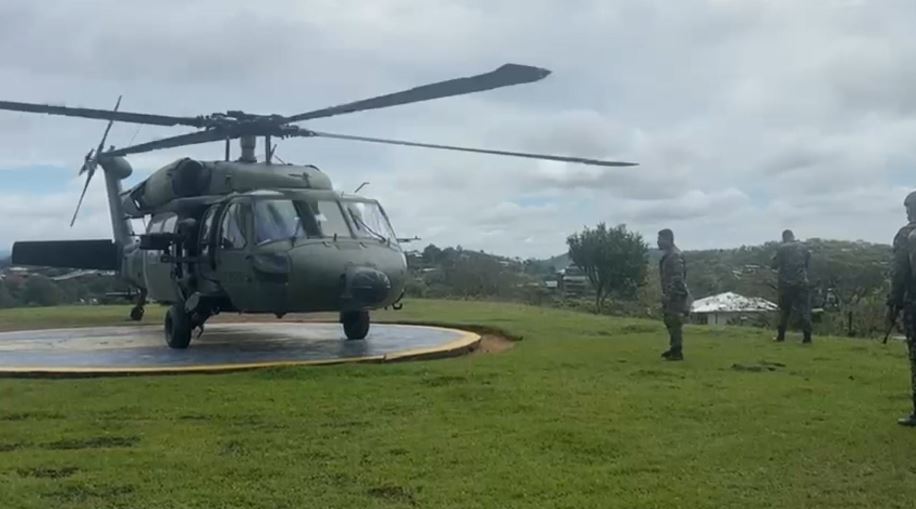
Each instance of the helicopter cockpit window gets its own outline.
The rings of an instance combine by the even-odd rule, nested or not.
[[[169,233],[173,233],[175,225],[177,221],[177,216],[174,214],[165,214],[163,215],[154,216],[151,220],[147,228],[147,233],[160,233],[164,232]]]
[[[177,215],[169,215],[163,223],[162,230],[160,230],[164,233],[174,233],[176,229],[177,219]]]
[[[329,237],[341,236],[342,237],[350,237],[351,233],[343,216],[339,205],[336,201],[326,200],[321,200],[308,203],[308,208],[315,221],[320,232],[318,236]]]
[[[220,249],[242,249],[247,246],[247,241],[245,233],[247,223],[246,218],[248,209],[246,204],[237,202],[230,205],[224,213],[220,228]]]
[[[208,209],[201,224],[200,231],[201,254],[205,256],[210,254],[210,236],[214,220],[218,206],[214,205]]]
[[[300,224],[300,214],[292,201],[279,199],[263,199],[255,202],[255,241],[258,246],[281,240],[293,241],[306,235],[307,231],[304,224]]]
[[[395,235],[387,219],[378,203],[361,201],[345,201],[343,204],[349,218],[353,224],[356,235],[363,238],[372,238],[380,240],[395,240]]]

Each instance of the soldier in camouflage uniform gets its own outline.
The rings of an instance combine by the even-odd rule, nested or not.
[[[785,340],[785,334],[792,311],[796,311],[802,322],[803,343],[811,343],[811,335],[812,331],[810,291],[808,277],[808,269],[810,262],[810,252],[803,244],[795,239],[794,233],[790,230],[785,230],[782,235],[782,243],[779,247],[772,261],[772,268],[778,271],[778,302],[780,310],[780,319],[776,341],[781,342]]]
[[[682,326],[685,317],[689,315],[690,297],[689,291],[686,285],[686,263],[681,251],[675,246],[673,232],[669,229],[664,229],[658,232],[658,248],[664,252],[659,264],[662,298],[662,310],[665,324],[668,330],[670,338],[670,348],[661,355],[667,360],[676,361],[683,360],[682,345]]]
[[[911,386],[914,410],[912,414],[897,421],[900,425],[916,426],[916,192],[911,192],[904,201],[909,222],[898,231],[893,242],[893,258],[891,276],[891,288],[887,303],[889,324],[892,326],[901,310],[903,311],[903,322],[906,338],[911,374]]]

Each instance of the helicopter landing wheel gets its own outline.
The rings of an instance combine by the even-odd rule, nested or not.
[[[191,320],[189,314],[184,310],[184,306],[179,303],[174,303],[168,310],[165,317],[164,328],[166,342],[169,347],[175,349],[186,349],[190,343],[192,330]]]
[[[131,320],[136,321],[142,321],[144,314],[144,308],[140,306],[136,306],[131,309],[129,316]]]
[[[370,325],[370,317],[368,311],[351,311],[341,313],[340,320],[343,325],[345,334],[348,340],[360,340],[365,339],[369,331]]]

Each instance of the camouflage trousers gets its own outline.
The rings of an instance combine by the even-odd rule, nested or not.
[[[916,414],[916,303],[905,305],[903,312],[903,322],[906,338],[911,376],[911,387],[914,410]]]
[[[683,337],[682,330],[685,317],[686,302],[674,301],[672,302],[663,302],[662,308],[663,314],[663,320],[669,334],[669,339],[670,349],[679,351],[682,350]]]
[[[669,313],[665,313],[663,319],[669,334],[669,339],[670,349],[680,351],[682,348],[683,335],[682,337],[683,318],[683,314]]]
[[[810,336],[812,328],[810,292],[808,287],[800,285],[794,286],[787,286],[779,288],[778,302],[780,313],[780,318],[778,328],[779,337],[783,338],[787,329],[792,312],[795,311],[801,322],[802,330],[806,336]]]

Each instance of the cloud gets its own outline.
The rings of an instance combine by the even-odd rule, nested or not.
[[[546,256],[565,250],[565,236],[586,224],[623,222],[651,237],[660,225],[675,225],[683,247],[714,247],[766,241],[788,226],[807,235],[887,241],[901,220],[898,205],[910,187],[916,133],[914,79],[916,4],[906,0],[863,1],[579,0],[562,4],[545,0],[457,1],[383,0],[371,2],[277,0],[269,9],[239,0],[167,1],[145,4],[107,0],[74,3],[61,1],[0,3],[0,77],[3,99],[108,107],[123,93],[125,110],[190,115],[238,109],[254,112],[288,114],[492,69],[507,61],[547,66],[555,72],[542,82],[473,95],[310,122],[307,126],[328,131],[639,162],[635,168],[605,168],[325,140],[280,140],[279,153],[287,161],[318,164],[341,190],[352,191],[364,180],[372,183],[362,192],[380,199],[401,235],[420,235],[427,241],[524,256]],[[14,239],[108,235],[103,185],[93,184],[84,219],[72,230],[66,227],[81,185],[74,175],[86,151],[96,144],[105,123],[0,112],[0,200],[2,212],[17,220],[0,222],[0,248]],[[223,146],[212,144],[131,157],[138,177],[182,156],[220,159]],[[117,146],[178,134],[182,130],[116,124],[109,139]],[[33,165],[60,168],[47,191],[12,185],[20,172],[5,170]]]

